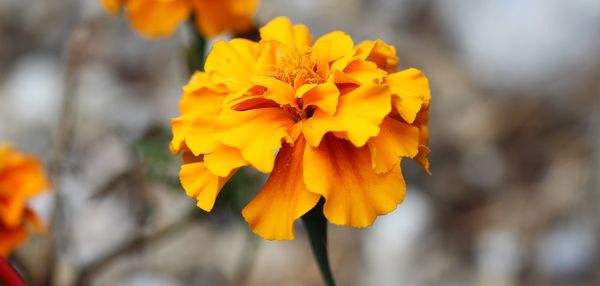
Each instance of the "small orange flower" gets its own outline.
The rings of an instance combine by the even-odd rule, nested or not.
[[[36,158],[19,152],[7,144],[0,144],[0,257],[5,257],[26,239],[27,235],[27,227],[29,223],[37,230],[44,228],[35,214],[27,207],[26,202],[31,198],[46,190],[49,186],[49,182],[42,166]]]
[[[198,207],[210,212],[221,188],[240,167],[252,166],[264,173],[271,173],[262,190],[241,212],[254,232],[265,239],[294,239],[293,222],[315,206],[321,197],[325,198],[324,214],[331,223],[356,227],[370,226],[377,216],[391,212],[403,200],[406,188],[400,167],[401,157],[414,158],[427,169],[428,138],[427,131],[430,92],[427,79],[419,70],[411,69],[395,72],[398,62],[394,47],[379,41],[366,41],[356,45],[347,34],[337,31],[325,35],[313,42],[306,26],[292,25],[289,19],[281,17],[273,20],[260,30],[262,40],[258,43],[242,39],[217,42],[208,56],[204,72],[196,72],[185,87],[180,104],[181,116],[172,120],[173,138],[170,148],[174,154],[183,153],[184,163],[181,168],[180,179],[187,195],[197,200]]]
[[[115,14],[123,7],[131,21],[134,28],[144,35],[150,37],[159,37],[171,35],[176,30],[180,23],[194,14],[199,31],[206,37],[211,37],[226,31],[240,33],[248,31],[252,25],[252,17],[258,5],[258,0],[141,0],[101,0],[103,6],[111,13]]]

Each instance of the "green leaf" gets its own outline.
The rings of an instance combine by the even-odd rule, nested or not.
[[[312,250],[322,276],[326,286],[335,286],[335,282],[331,271],[328,257],[327,244],[327,221],[323,213],[323,207],[324,201],[322,198],[314,208],[304,215],[302,219],[308,234]]]

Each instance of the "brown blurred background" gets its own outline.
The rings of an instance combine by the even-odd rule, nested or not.
[[[409,190],[405,202],[392,214],[379,218],[372,228],[358,229],[330,226],[330,254],[338,285],[600,285],[600,4],[597,0],[522,0],[460,1],[426,0],[263,0],[256,19],[259,25],[280,14],[309,26],[315,37],[337,28],[351,34],[356,41],[379,38],[396,46],[402,67],[419,67],[429,76],[432,92],[431,137],[431,178],[409,159],[402,162]],[[169,120],[176,115],[181,87],[189,78],[183,56],[190,37],[185,25],[171,39],[147,40],[132,31],[126,19],[107,15],[95,0],[0,0],[0,140],[14,141],[18,147],[43,157],[54,179],[55,192],[32,202],[47,221],[59,221],[57,236],[34,236],[13,257],[33,285],[43,285],[51,278],[59,285],[321,285],[321,280],[301,224],[296,229],[296,240],[288,242],[264,242],[252,234],[238,212],[263,183],[265,176],[248,170],[226,187],[212,213],[204,214],[186,197],[177,180],[179,162],[168,154]],[[53,213],[57,200],[63,211]]]

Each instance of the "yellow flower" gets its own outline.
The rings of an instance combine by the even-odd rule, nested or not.
[[[36,158],[19,152],[7,144],[0,144],[0,257],[5,257],[9,255],[11,251],[23,242],[27,236],[27,226],[31,225],[38,231],[44,227],[33,212],[26,206],[27,200],[46,190],[49,186],[49,182],[41,164]]]
[[[122,6],[131,21],[134,28],[144,35],[150,37],[159,37],[171,35],[177,28],[181,22],[187,19],[193,14],[196,20],[196,24],[200,32],[207,37],[211,37],[226,31],[232,31],[238,33],[246,32],[252,25],[252,17],[258,5],[258,0],[141,0],[101,0],[102,5],[108,12],[116,14]]]
[[[180,180],[188,196],[198,200],[197,206],[209,212],[221,188],[240,167],[252,166],[264,173],[271,173],[263,188],[241,212],[254,232],[265,239],[294,239],[293,222],[315,206],[321,197],[325,198],[324,214],[331,223],[356,227],[370,226],[377,216],[391,212],[403,199],[406,190],[399,163],[402,157],[415,158],[427,168],[427,124],[430,96],[428,81],[420,71],[413,69],[395,72],[398,62],[394,48],[381,41],[366,41],[356,45],[348,35],[338,31],[324,35],[313,43],[306,25],[292,25],[289,19],[281,17],[273,20],[260,29],[261,39],[259,43],[241,39],[217,42],[208,56],[204,72],[196,72],[185,87],[180,104],[181,116],[172,120],[173,138],[170,148],[174,154],[182,153],[184,161],[180,173]]]

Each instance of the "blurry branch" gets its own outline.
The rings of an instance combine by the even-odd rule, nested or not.
[[[164,238],[185,228],[192,219],[198,216],[198,210],[194,207],[185,212],[180,218],[176,219],[170,224],[150,233],[140,233],[128,242],[116,248],[112,251],[106,253],[102,256],[87,265],[81,269],[75,285],[80,286],[88,285],[93,279],[96,273],[97,273],[115,260],[123,256],[139,250],[148,245],[158,242]]]
[[[59,272],[66,265],[61,256],[65,246],[68,245],[68,228],[65,220],[66,208],[66,204],[61,184],[62,178],[68,166],[66,159],[74,139],[74,133],[76,117],[76,94],[75,89],[77,80],[76,75],[79,68],[85,56],[85,52],[91,39],[91,33],[89,25],[81,25],[70,34],[65,50],[64,92],[61,106],[59,122],[57,128],[57,134],[53,146],[52,154],[49,165],[50,174],[54,185],[55,197],[55,202],[53,214],[51,221],[51,247],[47,267],[48,271],[46,278],[46,285],[62,284],[57,276]]]

